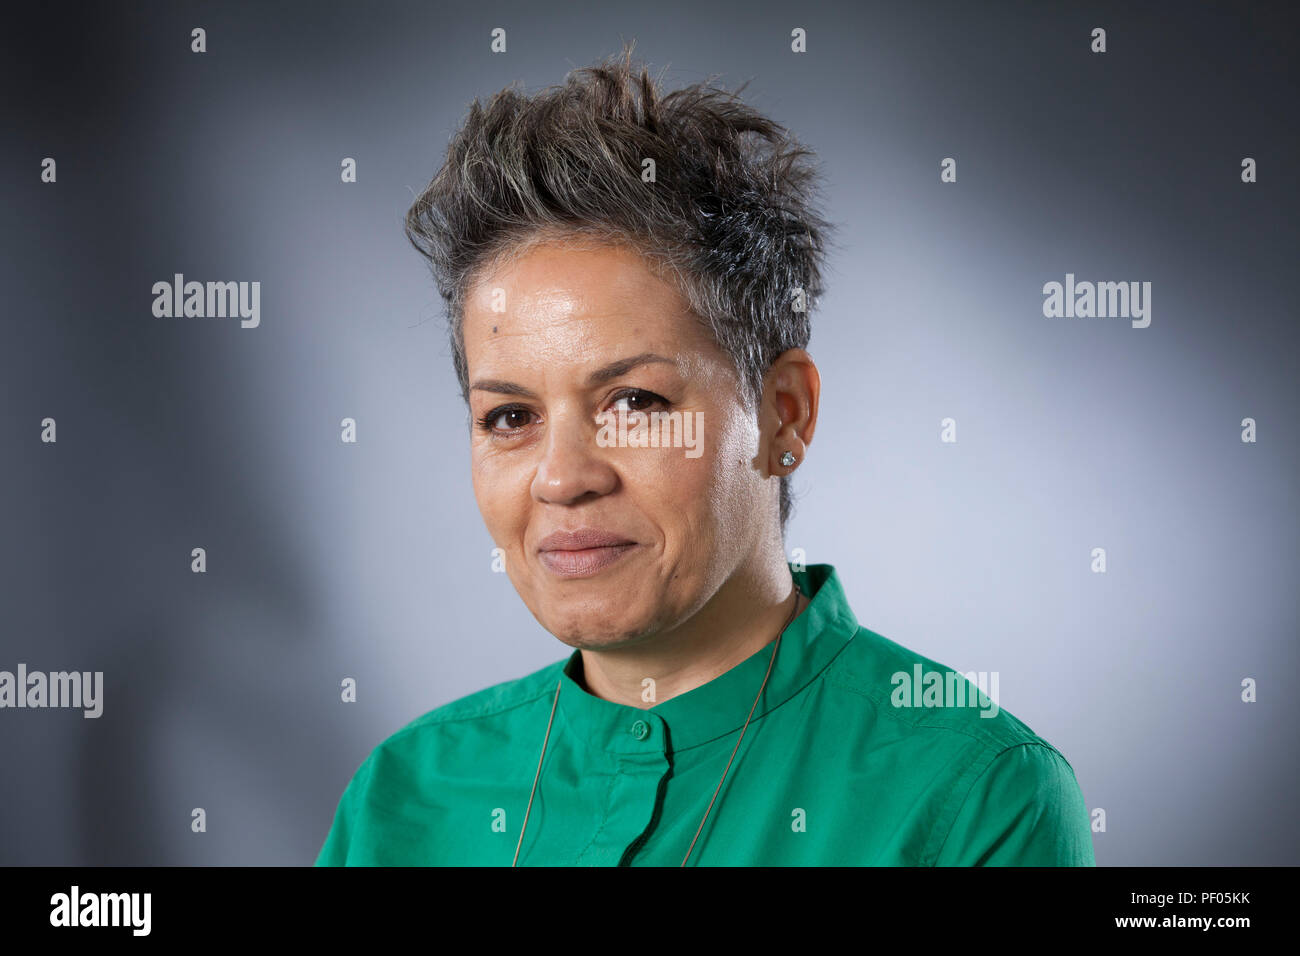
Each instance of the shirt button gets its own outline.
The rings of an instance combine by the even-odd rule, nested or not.
[[[644,740],[650,735],[650,728],[648,724],[641,720],[637,720],[631,725],[630,732],[637,740]]]

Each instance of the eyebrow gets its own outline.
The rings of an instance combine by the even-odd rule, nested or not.
[[[588,387],[594,387],[626,374],[633,369],[644,365],[656,363],[666,363],[677,367],[678,363],[673,359],[653,353],[643,353],[610,363],[591,372],[587,377],[586,383]],[[472,384],[471,390],[483,391],[532,398],[536,398],[535,394],[527,388],[514,382],[498,379],[483,379]]]

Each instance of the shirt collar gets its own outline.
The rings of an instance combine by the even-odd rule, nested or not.
[[[591,747],[619,754],[650,754],[684,750],[739,730],[744,724],[772,657],[772,643],[708,683],[645,710],[608,701],[588,693],[572,676],[581,673],[581,653],[575,650],[562,670],[558,708],[562,712],[564,726]],[[754,721],[785,703],[813,681],[859,630],[858,622],[848,604],[834,567],[828,564],[812,564],[805,567],[790,565],[795,582],[812,601],[784,632],[763,696],[754,709]]]

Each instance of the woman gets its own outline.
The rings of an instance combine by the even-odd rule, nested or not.
[[[575,651],[566,660],[431,711],[374,748],[343,795],[317,865],[976,865],[1093,865],[1087,814],[1070,765],[1049,744],[948,670],[858,625],[832,566],[787,564],[783,537],[791,506],[789,476],[805,460],[816,426],[820,381],[807,346],[829,226],[814,210],[811,156],[772,122],[720,89],[701,84],[665,95],[624,55],[530,98],[508,89],[472,109],[442,168],[408,213],[407,234],[429,260],[448,307],[455,367],[470,413],[474,495],[511,581],[540,624]]]

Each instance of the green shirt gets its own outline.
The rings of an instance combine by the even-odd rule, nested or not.
[[[1089,816],[1072,768],[1059,752],[1012,715],[973,693],[964,706],[924,706],[922,695],[906,692],[900,676],[952,671],[857,624],[832,565],[811,565],[791,573],[811,602],[782,636],[768,683],[689,860],[690,865],[988,865],[1093,866]],[[559,682],[561,687],[518,865],[680,865],[705,814],[769,665],[771,644],[699,688],[642,709],[600,699],[583,689],[580,652],[520,679],[495,685],[424,714],[371,751],[344,792],[316,865],[504,865],[512,862]]]

